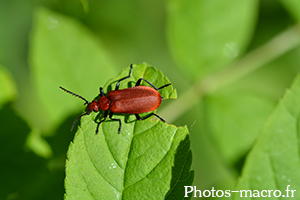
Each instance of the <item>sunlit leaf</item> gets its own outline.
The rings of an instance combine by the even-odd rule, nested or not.
[[[226,66],[234,58],[244,51],[250,39],[253,32],[257,11],[257,7],[258,1],[254,0],[247,0],[243,1],[235,0],[224,1],[220,0],[215,1],[205,0],[198,1],[190,0],[180,1],[182,0],[170,0],[168,6],[168,32],[170,49],[179,66],[182,70],[193,78],[202,77]]]
[[[189,145],[188,131],[186,127],[176,127],[163,122],[157,119],[149,119],[142,121],[136,121],[134,116],[113,115],[122,120],[122,130],[120,135],[118,131],[119,124],[114,121],[108,120],[102,123],[98,135],[95,134],[97,114],[93,113],[82,118],[81,125],[78,129],[73,142],[70,144],[66,166],[66,175],[65,184],[66,192],[65,199],[164,199],[170,189],[170,196],[174,192],[181,193],[180,199],[182,199],[184,192],[184,187],[177,189],[176,186],[183,184],[192,184],[193,176],[193,172],[190,172],[191,156]],[[141,77],[153,78],[153,84],[158,87],[170,82],[159,72],[146,64],[134,65],[132,77],[121,82],[120,88],[126,88],[130,85],[135,83]],[[128,75],[129,69],[128,67],[115,78],[108,81],[104,89],[105,91],[113,89],[117,81]],[[173,88],[170,86],[163,89],[164,98],[175,97]]]
[[[0,106],[5,103],[14,99],[16,95],[16,87],[14,82],[13,79],[10,74],[6,69],[1,66],[0,67],[0,102]]]
[[[289,190],[295,190],[300,191],[300,170],[299,147],[299,128],[300,106],[299,102],[300,96],[300,76],[297,77],[291,88],[285,94],[275,109],[264,127],[253,148],[248,155],[242,174],[238,182],[236,190],[256,190],[260,191],[265,190],[273,190],[272,195],[275,190],[280,190],[283,195],[287,196],[286,190],[289,184],[290,185]],[[295,192],[294,195],[298,200],[300,196],[299,193]],[[236,194],[235,199],[239,199],[239,194]],[[250,193],[248,193],[248,199],[253,199],[249,197]],[[289,196],[291,196],[291,192],[289,192]]]
[[[282,3],[291,14],[297,21],[300,21],[300,2],[295,0],[281,0],[280,2]]]
[[[38,95],[42,102],[44,115],[42,117],[46,117],[50,127],[58,123],[72,112],[78,111],[83,103],[79,100],[70,101],[71,98],[66,97],[66,93],[59,89],[59,85],[67,88],[87,98],[93,98],[99,91],[98,87],[105,83],[105,80],[113,74],[114,69],[110,63],[105,52],[102,48],[100,43],[93,33],[77,21],[73,19],[45,9],[38,9],[35,14],[35,18],[31,40],[31,64],[34,82]]]
[[[207,133],[214,142],[220,154],[227,164],[233,165],[246,155],[253,143],[259,131],[262,127],[270,112],[273,106],[273,101],[266,97],[247,89],[243,88],[242,90],[239,89],[227,90],[217,93],[205,98],[203,106],[204,124]]]
[[[89,11],[89,4],[88,0],[78,0],[82,6],[85,13],[88,13]]]

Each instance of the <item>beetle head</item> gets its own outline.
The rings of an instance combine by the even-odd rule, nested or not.
[[[99,107],[100,107],[98,102],[96,101],[98,100],[94,100],[94,101],[88,104],[87,108],[88,112],[95,111],[93,112],[98,112],[99,111]]]

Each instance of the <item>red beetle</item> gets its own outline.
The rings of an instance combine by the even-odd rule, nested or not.
[[[72,130],[77,121],[84,115],[89,115],[92,111],[97,112],[100,110],[104,110],[104,118],[97,124],[96,134],[98,133],[99,127],[102,122],[106,120],[108,115],[108,111],[110,111],[109,116],[111,120],[119,122],[119,127],[118,131],[120,134],[122,124],[120,119],[116,119],[112,117],[114,113],[131,114],[135,114],[137,120],[144,120],[154,115],[164,122],[166,121],[153,112],[142,118],[137,114],[153,111],[159,107],[163,98],[158,91],[159,90],[172,84],[170,83],[165,85],[158,88],[148,81],[141,77],[136,83],[135,87],[119,90],[120,82],[126,79],[131,77],[133,67],[131,64],[129,75],[119,80],[117,83],[114,91],[110,91],[106,97],[102,87],[100,87],[100,96],[99,100],[95,100],[89,103],[85,98],[70,91],[62,87],[59,87],[65,91],[80,98],[86,102],[87,106],[87,112],[79,116],[74,122],[72,126]],[[146,82],[153,87],[145,86],[140,86],[142,80],[146,81]]]

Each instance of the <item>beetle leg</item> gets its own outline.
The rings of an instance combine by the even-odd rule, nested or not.
[[[130,70],[130,71],[128,76],[123,78],[118,81],[116,85],[115,90],[118,90],[119,88],[120,82],[126,79],[131,77],[133,66],[131,63]]]
[[[119,123],[119,127],[118,132],[120,135],[121,129],[122,124],[120,119],[118,119],[112,118],[112,117],[114,113],[112,112],[110,112],[109,117],[110,119],[114,121],[118,121]]]
[[[97,135],[98,133],[100,124],[107,119],[108,111],[107,109],[104,113],[104,119],[103,119],[97,124],[96,133]]]
[[[136,86],[139,86],[140,85],[142,80],[143,80],[153,87],[155,89],[158,91],[159,90],[172,84],[170,83],[169,83],[165,85],[158,88],[155,86],[150,82],[143,78],[140,78],[136,83],[135,87]]]
[[[140,85],[142,80],[143,80],[153,87],[156,91],[157,90],[159,89],[150,82],[143,78],[141,78],[137,81],[135,86],[139,86]]]
[[[159,90],[172,84],[170,83],[168,84],[167,84],[158,88],[157,90]]]
[[[150,114],[142,118],[137,114],[135,114],[135,115],[138,121],[139,120],[141,120],[139,121],[144,120],[154,115],[162,121],[165,122],[165,120],[161,118],[161,117],[154,113],[150,113]]]
[[[100,96],[102,96],[100,97],[105,96],[105,94],[102,87],[99,88],[100,92]]]

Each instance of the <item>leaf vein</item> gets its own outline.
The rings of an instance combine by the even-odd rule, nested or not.
[[[157,166],[161,163],[170,151],[172,146],[171,144],[170,147],[168,151],[164,151],[166,152],[164,156],[162,158],[153,169],[152,169],[143,177],[139,180],[138,180],[135,182],[125,187],[124,188],[124,189],[136,184],[146,178],[151,172],[155,170]],[[176,135],[177,130],[175,130],[174,135],[173,133],[172,138],[174,138],[175,133]],[[173,143],[173,140],[172,141]]]
[[[106,142],[107,146],[108,149],[112,157],[116,163],[119,168],[123,171],[125,170],[120,166],[120,164],[116,159],[111,150],[106,137],[104,133],[104,130],[102,125],[102,130],[105,142]]]
[[[92,199],[94,199],[94,198],[90,190],[89,189],[88,184],[85,178],[84,179],[84,175],[80,172],[82,171],[78,169],[76,160],[74,160],[75,164],[74,162],[74,166],[78,172],[84,182],[86,186],[86,188],[88,192]],[[70,161],[69,163],[71,163]]]
[[[84,146],[85,150],[87,153],[89,159],[92,164],[92,165],[94,168],[100,175],[105,182],[114,189],[118,192],[120,192],[119,190],[112,185],[111,186],[111,182],[110,184],[108,180],[106,180],[106,179],[97,168],[92,160],[92,159],[88,151],[87,150],[85,140],[85,134],[83,137]]]
[[[123,199],[123,193],[125,188],[124,185],[125,183],[126,169],[128,162],[129,155],[131,150],[131,146],[134,135],[134,134],[136,127],[136,122],[135,122],[133,127],[133,131],[131,132],[133,132],[133,136],[131,138],[128,150],[126,161],[124,168],[124,173],[123,178],[122,182],[123,180],[122,186],[121,199]]]
[[[274,165],[274,164],[271,157],[269,153],[271,152],[268,152],[267,155],[268,158],[270,163],[271,169],[273,172],[274,182],[276,186],[277,189],[280,189],[278,181],[276,177],[276,173],[275,170],[276,172]]]

